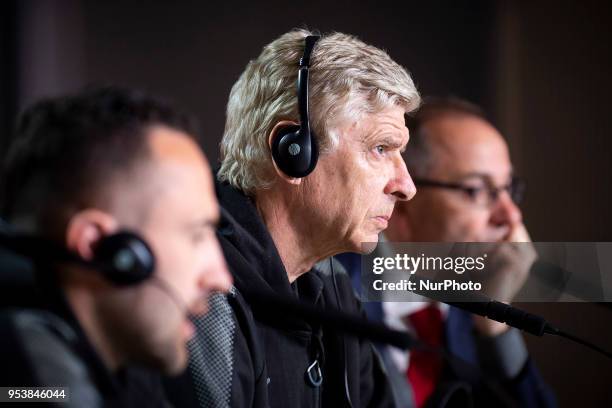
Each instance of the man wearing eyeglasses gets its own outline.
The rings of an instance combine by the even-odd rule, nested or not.
[[[409,205],[397,205],[385,235],[388,240],[394,242],[478,242],[485,243],[530,242],[530,237],[523,223],[519,205],[525,189],[524,182],[514,174],[507,144],[501,134],[485,117],[479,107],[458,98],[430,98],[416,115],[407,119],[411,140],[403,156],[418,188],[418,193]],[[495,287],[487,289],[487,295],[500,301],[511,302],[527,278],[530,267],[535,259],[535,252],[531,245],[499,245],[489,254],[507,267],[497,269],[494,277]],[[508,326],[485,318],[474,317],[474,328],[482,335],[491,337],[507,332]]]
[[[524,183],[515,176],[507,145],[501,134],[484,116],[479,108],[465,101],[454,98],[428,99],[415,115],[406,119],[411,138],[403,157],[419,191],[411,202],[397,204],[385,234],[386,240],[392,242],[480,242],[493,243],[530,241],[518,205],[524,192]],[[478,368],[480,376],[476,377],[458,367],[448,367],[436,353],[413,351],[408,353],[392,348],[381,349],[392,377],[398,405],[422,407],[437,404],[451,394],[450,389],[463,382],[475,397],[475,406],[490,406],[492,400],[497,405],[509,401],[523,407],[555,407],[555,400],[530,360],[521,333],[503,324],[437,303],[432,303],[415,295],[415,302],[390,302],[365,304],[369,315],[394,327],[407,330],[432,347],[443,347]],[[536,254],[531,245],[494,245],[491,254],[504,266],[496,271],[493,287],[487,293],[498,300],[510,303],[525,281]],[[358,269],[358,261],[350,255],[343,255],[338,257],[353,274]],[[499,387],[493,391],[488,380],[493,380]],[[380,245],[376,251],[385,252],[385,244]]]

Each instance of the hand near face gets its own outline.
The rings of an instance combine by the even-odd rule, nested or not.
[[[483,289],[488,297],[501,302],[510,303],[526,281],[531,267],[537,256],[526,228],[522,222],[513,226],[505,240],[497,244],[492,251],[488,253],[487,279],[483,284]],[[485,318],[476,317],[474,321],[475,326],[482,335],[495,335],[507,330],[508,326]]]

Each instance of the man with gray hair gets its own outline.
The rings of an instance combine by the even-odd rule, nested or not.
[[[333,331],[297,317],[274,316],[257,308],[252,295],[267,293],[289,297],[323,308],[337,308],[350,313],[362,313],[346,273],[333,273],[334,264],[316,265],[320,261],[340,252],[363,251],[363,243],[375,243],[380,232],[385,229],[396,202],[411,199],[416,191],[401,155],[409,137],[403,115],[419,107],[420,97],[409,74],[383,51],[346,34],[334,33],[319,37],[306,30],[294,30],[281,36],[266,46],[258,57],[249,63],[231,91],[227,108],[227,121],[221,145],[222,161],[217,177],[217,194],[224,213],[218,235],[235,282],[235,291],[215,310],[232,311],[226,323],[217,325],[231,340],[219,346],[222,355],[229,356],[228,364],[214,364],[203,359],[190,362],[190,373],[198,404],[202,406],[270,406],[274,407],[347,406],[393,406],[393,398],[383,370],[370,342]],[[195,324],[199,328],[195,343],[220,345],[209,339],[213,335],[209,325]]]

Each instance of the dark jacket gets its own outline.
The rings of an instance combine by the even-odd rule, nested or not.
[[[66,387],[69,394],[69,402],[58,402],[56,406],[67,407],[131,407],[136,406],[165,407],[169,406],[163,394],[158,376],[144,370],[132,368],[121,370],[117,373],[110,372],[95,351],[61,293],[58,289],[47,287],[38,293],[44,297],[30,303],[31,307],[8,308],[6,304],[0,311],[0,360],[2,364],[0,368],[0,385],[22,387]],[[9,290],[10,282],[0,279],[4,285],[3,289]],[[36,289],[32,286],[30,294]]]
[[[227,388],[228,383],[219,383],[218,376],[209,376],[205,371],[216,365],[203,358],[198,365],[190,364],[190,376],[171,385],[171,398],[179,405],[199,402],[199,406],[266,407],[379,407],[394,406],[391,390],[380,362],[370,342],[322,328],[296,317],[290,317],[262,312],[251,303],[252,295],[270,292],[294,297],[321,307],[338,307],[347,312],[362,313],[360,305],[354,294],[348,275],[339,273],[332,276],[314,268],[291,284],[271,236],[251,200],[242,193],[226,184],[216,183],[217,193],[222,209],[222,220],[218,234],[223,251],[233,276],[236,291],[227,298],[234,314],[223,327],[236,326],[233,331],[230,393],[216,392]],[[212,337],[216,330],[207,330],[206,325],[197,325],[196,343],[225,347]],[[197,398],[181,395],[179,402],[176,398],[178,388],[185,392],[193,384]],[[209,312],[210,325],[214,324],[215,305]],[[317,365],[321,365],[322,383],[317,387],[318,374]],[[216,401],[211,396],[211,388],[216,395]],[[309,367],[312,380],[307,374]]]

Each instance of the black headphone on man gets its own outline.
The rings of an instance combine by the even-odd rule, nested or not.
[[[102,274],[111,283],[118,286],[136,285],[151,278],[155,269],[155,257],[149,245],[137,234],[127,231],[122,231],[103,237],[95,244],[93,260],[89,261],[81,258],[64,247],[42,237],[18,233],[7,223],[0,219],[0,246],[31,259],[36,262],[49,262],[66,261],[88,266]]]
[[[6,249],[31,260],[35,265],[60,262],[68,262],[88,267],[114,285],[120,287],[135,286],[145,282],[150,282],[168,296],[181,312],[188,315],[189,311],[186,303],[169,282],[154,274],[156,266],[155,256],[151,248],[143,238],[134,232],[123,230],[100,238],[93,248],[93,260],[86,260],[59,244],[40,236],[17,233],[5,222],[0,217],[0,248]],[[46,282],[45,278],[42,283]]]
[[[136,285],[151,278],[155,269],[155,258],[153,252],[145,240],[138,235],[134,233],[126,231],[121,231],[101,238],[94,248],[94,255],[92,263],[103,275],[108,280],[115,285],[122,286]]]
[[[299,61],[299,66],[297,84],[298,105],[300,125],[291,125],[281,128],[272,143],[271,150],[273,159],[279,169],[288,176],[298,178],[305,177],[313,171],[317,163],[319,153],[316,138],[310,127],[309,112],[308,81],[311,55],[315,45],[321,36],[313,36],[305,37],[305,44],[303,56]]]

